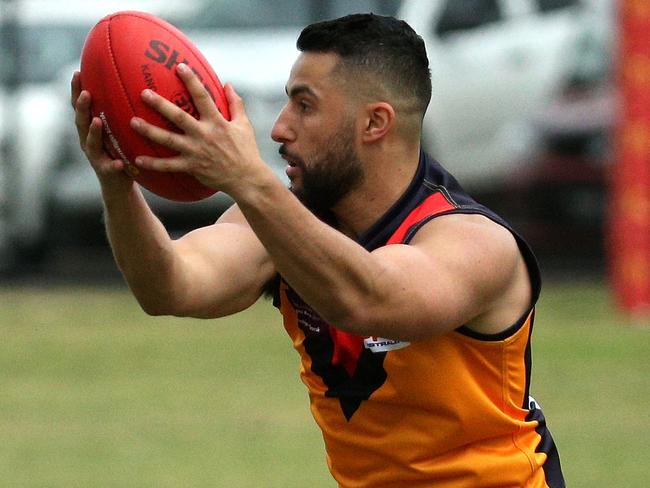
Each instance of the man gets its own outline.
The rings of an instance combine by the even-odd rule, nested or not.
[[[209,318],[232,314],[254,303],[270,287],[302,362],[302,378],[310,393],[312,413],[323,432],[331,472],[342,487],[564,487],[557,453],[539,407],[528,396],[530,373],[530,339],[535,303],[541,288],[536,260],[525,242],[500,218],[468,197],[450,175],[420,149],[420,129],[431,91],[428,61],[422,40],[407,24],[392,18],[361,14],[307,26],[298,39],[299,54],[286,85],[288,100],[271,132],[286,163],[291,186],[288,190],[261,160],[242,101],[229,84],[225,88],[233,120],[225,121],[192,71],[181,64],[176,70],[189,89],[200,115],[199,121],[147,89],[142,99],[183,130],[175,134],[134,117],[132,128],[149,139],[178,151],[177,158],[138,157],[134,163],[145,169],[190,172],[206,185],[228,193],[237,203],[213,224],[173,241],[149,209],[137,186],[122,171],[125,163],[111,159],[102,151],[100,119],[90,117],[91,94],[79,90],[78,74],[73,78],[72,96],[81,143],[101,183],[108,234],[119,267],[144,310],[151,314],[168,314]]]

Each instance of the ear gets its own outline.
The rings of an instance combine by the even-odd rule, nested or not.
[[[375,102],[366,106],[362,136],[362,141],[368,143],[374,142],[383,138],[386,134],[392,130],[395,124],[395,110],[388,102]]]

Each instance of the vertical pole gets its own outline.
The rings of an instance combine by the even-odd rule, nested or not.
[[[641,317],[650,316],[650,2],[646,0],[621,0],[619,4],[620,48],[618,76],[621,98],[621,108],[619,124],[617,128],[615,152],[617,160],[612,176],[609,235],[611,277],[617,300],[623,310],[634,316]]]

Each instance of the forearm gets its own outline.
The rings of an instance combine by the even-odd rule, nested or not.
[[[134,185],[117,188],[104,185],[102,189],[104,204],[104,216],[107,235],[116,263],[133,293],[145,311],[154,314],[169,313],[168,307],[172,306],[174,302],[175,269],[176,267],[171,240],[163,225],[150,209],[138,187]]]
[[[251,185],[235,198],[250,225],[269,253],[277,270],[293,289],[325,319],[348,331],[363,334],[367,326],[361,318],[365,311],[358,304],[368,304],[381,300],[382,288],[377,286],[377,279],[382,269],[371,254],[353,240],[318,219],[293,196],[280,182],[268,181],[256,189]]]

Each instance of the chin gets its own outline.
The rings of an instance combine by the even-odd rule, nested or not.
[[[302,187],[299,182],[297,178],[293,178],[289,180],[289,182],[288,187],[291,192],[295,194],[301,194],[302,190]]]

